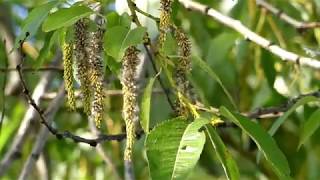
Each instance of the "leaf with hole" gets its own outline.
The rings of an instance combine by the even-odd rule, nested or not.
[[[199,158],[203,148],[205,141],[205,135],[201,128],[206,124],[210,122],[205,119],[197,119],[193,122],[189,124],[185,119],[179,118],[174,118],[176,119],[169,120],[162,123],[153,129],[148,135],[145,142],[146,150],[149,166],[150,174],[153,180],[162,180],[173,179],[177,180],[186,178],[196,164]]]

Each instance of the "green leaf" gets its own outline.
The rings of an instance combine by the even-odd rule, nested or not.
[[[236,180],[240,179],[240,176],[239,171],[237,165],[235,161],[228,150],[225,146],[223,142],[220,137],[216,131],[212,126],[208,125],[206,125],[206,130],[211,143],[213,146],[217,154],[217,156],[222,165],[226,175],[228,179],[232,180]]]
[[[300,137],[298,148],[298,149],[300,148],[302,144],[304,144],[307,139],[312,136],[313,133],[319,128],[320,124],[320,109],[318,109],[318,110],[312,113],[312,114],[307,121],[304,122],[302,126],[303,127],[301,132]]]
[[[19,41],[25,38],[26,32],[30,32],[30,36],[32,36],[36,33],[39,28],[41,24],[45,19],[48,15],[51,9],[58,5],[59,1],[55,0],[42,5],[33,9],[25,20],[24,20],[22,28],[20,35],[16,38],[15,47],[18,47],[19,43]]]
[[[319,99],[315,97],[311,96],[307,96],[300,99],[287,111],[273,123],[271,127],[268,132],[272,137],[275,133],[284,122],[289,116],[291,114],[300,106],[312,101],[319,101]]]
[[[60,28],[69,26],[73,24],[77,21],[92,14],[93,12],[89,7],[85,6],[71,6],[73,7],[60,9],[59,10],[49,15],[47,19],[44,22],[42,26],[42,30],[45,32],[53,31],[54,30]]]
[[[197,56],[194,56],[193,59],[194,62],[203,70],[213,79],[218,83],[223,90],[229,100],[235,109],[237,109],[237,107],[232,97],[226,88],[223,84],[221,80],[218,76],[210,67],[207,63]]]
[[[145,89],[142,97],[141,108],[141,116],[140,114],[141,123],[142,127],[146,133],[147,134],[149,133],[149,129],[150,115],[150,107],[152,92],[152,88],[154,83],[156,79],[156,77],[150,79]]]
[[[48,57],[50,53],[50,51],[52,47],[58,40],[59,34],[62,32],[58,30],[57,31],[51,32],[47,34],[46,33],[44,44],[41,50],[40,51],[39,55],[36,61],[36,65],[35,63],[36,68],[39,68],[45,61]]]
[[[116,61],[120,62],[123,55],[125,51],[129,46],[133,46],[142,43],[144,35],[145,35],[146,29],[145,27],[138,27],[134,29],[131,30],[125,27],[121,26],[115,26],[106,31],[104,38],[104,47],[106,51],[107,54],[113,57]]]
[[[120,16],[119,14],[115,12],[113,12],[109,13],[106,17],[107,21],[107,28],[111,28],[115,26],[123,26],[127,28],[130,28],[131,24],[131,20],[130,16],[126,13],[124,13]]]
[[[243,116],[239,114],[233,113],[232,113],[224,107],[220,107],[220,113],[224,116],[229,119],[242,129],[245,133],[249,135],[257,145],[258,147],[263,153],[266,158],[271,164],[280,179],[290,179],[290,169],[286,158],[279,148],[278,146],[272,137],[260,126],[246,117]]]
[[[199,131],[201,127],[209,122],[208,120],[204,119],[198,119],[190,124],[185,120],[181,118],[174,118],[176,119],[169,120],[162,123],[149,133],[146,140],[146,149],[150,172],[152,179],[156,180],[181,179],[185,179],[192,170],[199,158],[203,148],[205,141],[205,136],[204,132]]]

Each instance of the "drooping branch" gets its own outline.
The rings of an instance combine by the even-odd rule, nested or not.
[[[286,50],[268,40],[252,31],[245,26],[238,20],[232,18],[222,14],[214,9],[207,6],[191,0],[179,0],[180,4],[186,8],[193,11],[199,12],[210,17],[228,27],[238,32],[246,38],[246,39],[251,41],[262,47],[270,52],[275,55],[279,57],[284,61],[288,61],[296,64],[310,67],[316,69],[320,69],[320,61],[316,59],[305,57],[292,52]]]
[[[37,118],[37,113],[33,107],[29,104],[29,107],[28,107],[24,117],[21,122],[17,134],[14,138],[11,146],[4,156],[3,157],[0,163],[0,177],[3,175],[10,166],[12,162],[17,159],[21,156],[21,153],[22,147],[27,137],[33,121]],[[33,102],[36,106],[40,104],[41,97],[45,92],[48,88],[52,81],[54,73],[51,71],[47,71],[49,72],[44,73],[41,78],[39,82],[36,86],[34,90],[33,95],[28,95],[33,98]],[[60,58],[60,55],[57,55],[53,60],[53,64],[57,64]]]
[[[264,0],[256,0],[256,4],[262,8],[266,9],[266,10],[282,20],[287,23],[291,25],[295,28],[299,30],[309,29],[312,28],[316,28],[320,27],[320,22],[305,22],[297,20],[288,15],[281,10],[272,5]]]
[[[35,163],[36,163],[42,151],[47,140],[49,135],[49,130],[45,127],[43,125],[37,135],[37,138],[32,149],[32,151],[27,160],[24,164],[23,168],[19,177],[19,180],[24,180],[28,179],[29,174],[31,173]],[[54,117],[60,106],[63,102],[65,93],[63,85],[62,85],[59,90],[56,97],[55,98],[50,104],[46,110],[44,114],[45,114],[46,120],[49,123],[51,123]]]

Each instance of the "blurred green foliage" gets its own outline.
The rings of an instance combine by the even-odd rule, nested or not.
[[[207,65],[221,80],[221,84],[195,62],[189,78],[199,99],[207,106],[219,107],[224,106],[229,109],[235,110],[224,90],[229,92],[239,112],[249,112],[261,107],[278,106],[293,97],[318,90],[320,83],[320,71],[283,62],[280,58],[273,55],[255,44],[245,40],[241,35],[217,22],[201,14],[186,10],[176,0],[172,7],[172,21],[186,31],[192,43],[192,54],[204,60]],[[320,179],[320,131],[309,124],[302,125],[308,121],[318,127],[320,118],[314,116],[319,114],[319,102],[305,104],[294,109],[292,114],[283,123],[273,137],[282,152],[288,161],[292,179]],[[239,20],[251,30],[288,50],[308,57],[305,47],[317,50],[320,40],[318,29],[308,29],[300,31],[289,25],[285,22],[269,13],[265,13],[255,5],[255,0],[240,0],[236,2],[229,0],[197,0],[200,2],[216,9],[231,17]],[[39,169],[46,168],[49,179],[115,179],[116,175],[104,161],[94,148],[86,144],[77,144],[69,140],[59,140],[50,135],[41,157],[46,163],[45,167],[35,167],[31,174],[30,179],[44,179],[39,173]],[[27,55],[24,66],[34,68],[49,66],[56,53],[60,51],[60,43],[61,29],[50,33],[42,32],[40,23],[45,20],[35,14],[36,20],[34,25],[23,29],[26,18],[34,8],[48,2],[43,0],[1,0],[0,7],[7,10],[0,13],[0,23],[8,26],[17,42],[24,36],[25,31],[31,31],[31,37],[27,40],[34,48],[40,52],[40,57],[36,60]],[[234,127],[218,127],[214,130],[219,134],[228,151],[235,160],[239,170],[241,179],[273,179],[277,177],[267,160],[262,157],[260,164],[256,163],[258,148],[240,128]],[[8,150],[12,141],[17,135],[17,130],[28,106],[21,93],[5,95],[5,99],[0,99],[0,111],[4,116],[0,137],[0,160]],[[214,148],[207,137],[200,159],[188,179],[227,179]],[[267,1],[290,16],[301,21],[317,21],[320,14],[320,0],[272,0]],[[86,116],[82,111],[70,112],[65,103],[59,110],[55,116],[53,125],[61,130],[68,130],[82,136],[90,136],[88,120]],[[106,96],[105,120],[100,131],[105,134],[118,134],[124,131],[124,123],[121,116],[122,102],[122,96]],[[107,20],[106,30],[115,26],[125,28],[130,27],[129,16],[122,12],[126,7],[121,0],[101,0],[103,15]],[[173,118],[173,112],[170,107],[164,93],[153,93],[151,98],[149,127],[152,128],[164,121]],[[21,157],[13,162],[5,175],[0,178],[4,180],[17,179],[26,160],[29,155],[41,124],[36,122],[32,127],[30,133],[23,147]],[[136,179],[150,179],[149,171],[143,136],[135,145],[134,156],[134,168]],[[115,59],[106,53],[104,59],[106,64],[105,75],[107,90],[121,90],[119,78],[120,66],[119,59]],[[125,142],[104,142],[102,147],[113,163],[119,175],[123,178],[123,153]],[[29,88],[34,89],[44,71],[33,71],[24,73]],[[63,81],[62,72],[56,71],[48,92],[56,92]],[[0,33],[1,38],[0,49],[0,68],[5,68],[5,61],[9,61],[3,41],[6,37]],[[165,49],[169,56],[177,55],[174,39],[170,36],[166,42]],[[146,11],[158,16],[159,2],[141,1],[148,7]],[[259,126],[267,131],[272,125],[276,118],[257,119]],[[67,7],[75,2],[71,0],[60,0],[51,11]],[[154,30],[155,23],[147,23],[146,17],[139,16],[146,25],[147,32],[152,35],[159,32]],[[149,77],[142,80],[142,91],[147,83],[148,78],[155,76],[151,66],[147,64],[146,73]],[[0,86],[4,83],[5,71],[0,71]],[[163,72],[160,76],[165,80],[164,85],[169,88],[170,84]],[[43,99],[41,105],[45,109],[51,99]],[[140,43],[145,29],[143,29],[134,44]],[[161,89],[160,84],[156,80],[153,89]],[[302,133],[304,145],[298,148]],[[122,46],[117,53],[116,57],[123,52]],[[4,94],[4,88],[0,87],[0,94]],[[311,136],[306,132],[309,130],[315,133]],[[72,27],[65,27],[67,31],[72,31]],[[48,12],[42,12],[44,19]],[[81,109],[81,102],[76,103]],[[96,2],[88,0],[83,3]],[[156,42],[156,38],[152,38],[152,42]],[[107,49],[109,44],[104,44]]]

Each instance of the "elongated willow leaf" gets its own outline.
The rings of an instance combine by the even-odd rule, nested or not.
[[[150,113],[150,106],[151,102],[152,90],[153,85],[156,78],[156,77],[150,79],[144,91],[141,104],[141,113],[140,118],[142,127],[147,134],[149,131]]]
[[[227,118],[233,122],[238,126],[247,134],[252,138],[257,145],[260,151],[262,151],[267,160],[272,166],[275,170],[276,174],[278,175],[280,179],[290,179],[290,170],[289,165],[286,158],[272,137],[260,126],[246,117],[236,113],[232,113],[224,107],[220,107],[220,113]]]
[[[304,144],[308,138],[312,136],[312,135],[320,126],[320,109],[318,109],[318,110],[312,113],[312,114],[307,121],[304,122],[302,126],[303,127],[300,136],[299,144],[298,148],[300,148],[302,144]]]
[[[222,165],[226,175],[229,180],[236,180],[240,179],[240,176],[239,171],[237,165],[235,161],[232,157],[230,153],[226,148],[222,140],[216,131],[212,126],[206,125],[206,130],[211,143],[213,146],[217,154],[217,156]]]

